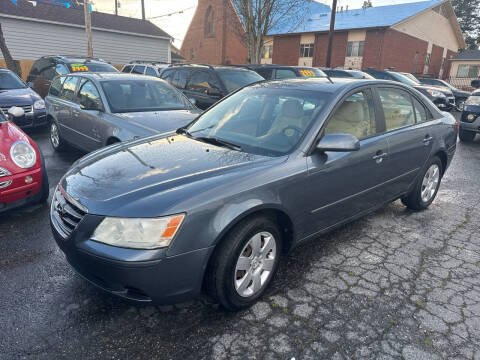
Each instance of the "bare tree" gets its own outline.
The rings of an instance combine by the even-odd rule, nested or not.
[[[21,77],[22,75],[21,67],[19,66],[18,62],[14,60],[7,46],[3,33],[3,31],[1,23],[0,24],[0,49],[2,53],[4,59],[6,63],[7,68],[16,73],[17,75]]]
[[[259,63],[265,36],[273,29],[278,27],[287,28],[287,31],[292,30],[307,19],[308,11],[307,11],[310,0],[232,0],[232,1],[243,24],[245,29],[245,39],[248,55],[248,61],[251,63]]]

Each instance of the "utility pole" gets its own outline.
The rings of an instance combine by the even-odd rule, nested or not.
[[[114,0],[115,2],[115,15],[118,15],[118,0]]]
[[[145,14],[145,7],[144,0],[141,0],[142,14],[142,20],[145,20],[146,19]]]
[[[90,5],[89,0],[84,0],[84,7],[85,25],[87,41],[87,56],[89,57],[93,57],[92,33],[91,24],[91,20]]]
[[[330,23],[330,28],[328,40],[327,55],[326,63],[326,67],[329,68],[331,67],[331,63],[332,47],[334,33],[335,23],[337,3],[337,0],[333,0],[332,7],[332,11]]]

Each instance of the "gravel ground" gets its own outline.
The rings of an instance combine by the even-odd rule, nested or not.
[[[72,271],[54,242],[49,227],[47,206],[35,206],[0,215],[0,359],[86,359],[90,358],[153,359],[414,359],[480,359],[480,184],[480,138],[474,144],[459,144],[455,159],[443,182],[437,198],[429,210],[418,213],[409,211],[396,201],[373,214],[299,248],[283,259],[278,275],[268,292],[252,309],[237,313],[226,313],[204,298],[173,306],[140,306],[109,295],[91,286]],[[37,132],[32,135],[45,153],[51,185],[55,184],[80,153],[74,152],[60,156],[52,153],[46,133]]]

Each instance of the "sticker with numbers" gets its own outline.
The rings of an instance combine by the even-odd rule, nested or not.
[[[87,66],[83,64],[72,64],[71,67],[73,72],[87,72],[89,71],[88,66]]]
[[[316,73],[315,75],[314,71],[310,70],[300,70],[300,74],[304,77],[316,77]]]

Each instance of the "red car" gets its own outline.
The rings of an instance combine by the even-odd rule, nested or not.
[[[43,202],[48,199],[49,189],[48,178],[45,169],[45,164],[38,148],[34,141],[12,122],[8,119],[14,117],[23,116],[23,109],[19,108],[14,108],[9,110],[9,114],[5,114],[0,109],[0,213],[26,204]]]

